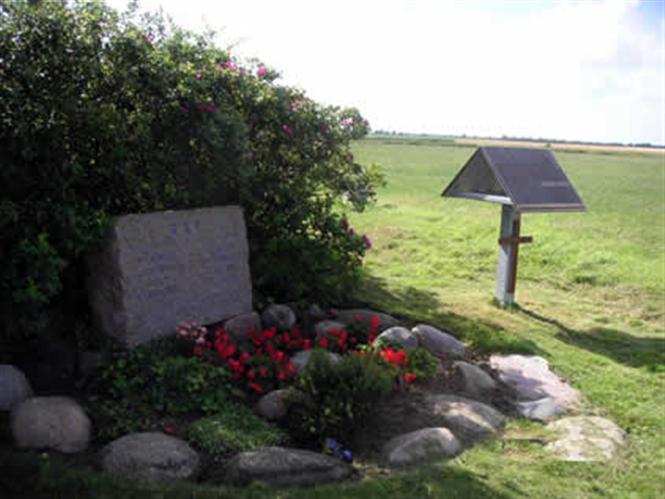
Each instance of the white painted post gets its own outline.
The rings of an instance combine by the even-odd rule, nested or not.
[[[521,216],[519,212],[515,210],[509,205],[502,205],[502,212],[499,241],[500,247],[497,266],[496,289],[496,298],[502,307],[508,306],[514,304],[515,287],[516,277],[518,242]]]

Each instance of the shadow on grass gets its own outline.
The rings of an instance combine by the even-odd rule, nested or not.
[[[438,464],[396,473],[391,476],[369,480],[345,482],[312,487],[273,488],[265,484],[257,483],[241,488],[180,482],[168,484],[155,484],[135,482],[113,475],[68,467],[60,463],[57,454],[49,458],[41,457],[35,452],[16,452],[11,449],[0,448],[0,495],[3,499],[24,498],[40,499],[53,498],[109,498],[120,497],[124,499],[211,498],[258,499],[273,497],[299,499],[317,498],[322,499],[386,497],[410,499],[420,497],[463,498],[490,498],[507,499],[511,496],[494,489],[473,473],[448,464]]]
[[[517,353],[540,355],[544,353],[533,341],[523,338],[491,322],[472,319],[447,311],[435,293],[430,291],[411,287],[396,288],[388,287],[385,279],[365,274],[360,292],[362,303],[370,308],[380,309],[402,320],[404,324],[412,326],[418,323],[426,323],[448,331],[461,338],[470,346],[480,352]]]
[[[665,372],[665,339],[652,337],[639,337],[616,329],[597,327],[584,331],[571,329],[555,319],[550,318],[520,307],[519,311],[527,316],[540,322],[555,326],[558,330],[556,338],[569,344],[607,357],[615,361],[631,367],[643,367],[652,372]]]

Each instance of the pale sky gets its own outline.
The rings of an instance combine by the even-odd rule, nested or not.
[[[302,88],[312,98],[324,104],[357,107],[374,128],[419,133],[495,136],[505,135],[610,142],[665,144],[665,0],[579,0],[448,1],[442,0],[233,0],[142,0],[141,5],[150,11],[162,6],[178,25],[198,31],[208,27],[217,30],[220,47],[234,46],[233,53],[241,58],[256,57],[282,74],[280,82]],[[127,0],[106,0],[111,6],[123,8]]]

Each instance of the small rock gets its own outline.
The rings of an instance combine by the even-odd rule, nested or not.
[[[419,324],[411,330],[418,340],[420,346],[425,348],[433,354],[437,356],[446,355],[452,357],[463,357],[465,353],[465,348],[462,342],[453,336],[434,327],[429,325]]]
[[[342,330],[345,328],[345,324],[335,321],[329,320],[325,320],[319,322],[315,324],[314,329],[316,336],[316,340],[329,337],[329,331],[332,329],[337,329]]]
[[[498,387],[497,382],[486,372],[478,366],[462,361],[457,361],[453,363],[455,384],[460,387],[460,393],[477,400],[482,400],[491,399],[496,392]]]
[[[21,370],[12,365],[6,364],[0,364],[0,411],[9,411],[17,404],[32,396],[33,392],[29,382]]]
[[[35,397],[27,399],[14,407],[10,416],[11,429],[17,446],[21,448],[48,448],[57,450],[64,453],[77,453],[86,449],[90,439],[90,420],[77,402],[71,398],[55,396]]]
[[[292,364],[297,368],[298,374],[302,374],[310,360],[312,354],[314,350],[307,350],[298,352],[290,359]],[[341,359],[339,355],[332,352],[324,351],[332,365],[338,363]]]
[[[613,422],[605,418],[590,416],[579,416],[560,419],[547,425],[547,429],[560,434],[561,438],[546,445],[545,450],[554,454],[564,461],[610,461],[625,443],[625,432]]]
[[[288,331],[296,324],[296,318],[295,314],[291,308],[285,305],[278,304],[274,304],[267,307],[261,316],[261,319],[264,327],[268,329],[274,327],[279,331]]]
[[[156,432],[145,432],[128,434],[109,443],[102,451],[102,466],[105,471],[120,474],[132,479],[159,482],[169,482],[191,478],[197,473],[199,466],[199,455],[183,440]]]
[[[250,313],[241,314],[233,317],[224,322],[223,329],[233,337],[239,338],[247,336],[253,332],[260,332],[262,329],[261,319],[258,313],[254,312],[248,312]]]
[[[532,401],[516,402],[515,407],[521,416],[527,419],[544,422],[565,412],[565,408],[558,404],[556,400],[550,397],[544,397],[544,398]]]
[[[328,315],[320,306],[316,304],[311,304],[308,308],[306,312],[306,317],[310,324],[322,321],[327,319]]]
[[[419,464],[432,460],[445,457],[453,457],[460,453],[462,449],[460,442],[447,428],[440,427],[438,428],[426,428],[395,437],[386,444],[382,453],[382,460],[386,465],[396,467],[407,466]]]
[[[497,371],[501,380],[513,389],[518,401],[533,401],[549,397],[555,401],[562,409],[567,410],[572,408],[579,404],[581,397],[580,393],[562,380],[555,374],[551,372],[547,361],[541,357],[518,355],[505,356],[495,355],[490,356],[490,366]]]
[[[404,349],[414,349],[418,347],[418,341],[412,332],[405,328],[399,326],[395,326],[389,328],[381,333],[376,339],[380,341],[387,341],[401,345]]]
[[[372,317],[375,316],[379,318],[380,322],[378,330],[379,333],[390,327],[399,325],[399,321],[395,318],[387,314],[367,309],[348,309],[344,310],[339,310],[335,315],[334,319],[345,324],[350,324],[359,321],[369,323]]]
[[[269,421],[275,421],[283,419],[287,415],[288,407],[286,396],[289,390],[287,389],[278,389],[267,393],[258,400],[256,408],[258,414]]]
[[[258,449],[239,453],[228,462],[226,469],[226,478],[229,482],[237,484],[246,484],[256,480],[266,482],[271,485],[279,486],[292,485],[307,485],[340,481],[351,477],[355,471],[351,466],[330,456],[305,450],[276,447],[265,447]]]

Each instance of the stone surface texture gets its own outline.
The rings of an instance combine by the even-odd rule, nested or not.
[[[440,427],[438,428],[426,428],[394,437],[385,446],[382,452],[381,461],[386,465],[393,467],[412,466],[436,459],[454,457],[462,451],[462,447],[459,441],[447,428]]]
[[[258,401],[256,407],[257,413],[262,417],[270,421],[277,421],[282,419],[287,415],[288,409],[288,404],[286,398],[289,389],[278,389],[269,392],[261,397]]]
[[[460,388],[460,393],[468,397],[478,400],[482,400],[491,399],[498,388],[498,383],[488,373],[478,366],[462,361],[457,361],[453,363],[454,372],[453,375],[457,384]]]
[[[334,315],[334,320],[346,324],[350,324],[359,321],[369,324],[369,322],[373,316],[377,316],[380,320],[379,333],[391,327],[399,325],[399,321],[395,318],[387,314],[368,309],[344,309],[342,310],[338,310]]]
[[[32,396],[33,391],[29,382],[21,370],[12,365],[6,364],[0,364],[0,411],[9,411],[17,404]]]
[[[290,359],[292,363],[296,368],[298,372],[298,374],[302,374],[310,360],[313,350],[307,350],[305,351],[300,351],[293,355]],[[341,357],[337,354],[332,352],[324,351],[325,355],[327,355],[331,363],[335,364],[340,361]]]
[[[547,429],[559,435],[560,438],[546,445],[545,449],[565,461],[610,461],[625,444],[625,432],[613,422],[604,418],[592,416],[577,416],[560,419],[547,425]]]
[[[354,471],[352,467],[330,456],[305,450],[276,447],[267,447],[241,453],[232,458],[226,466],[226,478],[230,483],[244,484],[254,481],[262,481],[272,485],[280,486],[291,485],[307,485],[339,481],[349,478],[353,475]]]
[[[255,312],[249,312],[247,313],[238,315],[231,318],[223,323],[223,329],[232,336],[239,338],[241,337],[248,336],[253,331],[262,331],[262,323],[259,314]]]
[[[437,356],[444,355],[455,358],[464,356],[465,352],[464,344],[452,335],[442,331],[432,326],[423,324],[419,324],[411,330],[418,340],[420,346],[425,348],[433,354]]]
[[[14,407],[10,415],[10,423],[13,436],[16,444],[19,448],[30,449],[52,449],[65,453],[76,453],[85,450],[89,444],[91,425],[89,419],[80,405],[74,400],[68,397],[53,396],[49,397],[37,397],[29,398]]]
[[[368,422],[358,440],[360,446],[369,451],[379,451],[384,444],[395,436],[425,428],[444,427],[450,430],[464,446],[469,445],[475,441],[493,434],[505,424],[505,417],[493,407],[478,401],[449,394],[426,394],[414,392],[394,395],[391,399],[377,403],[372,408],[367,420]]]
[[[274,327],[279,331],[289,331],[296,323],[296,316],[293,310],[289,306],[280,304],[271,304],[263,312],[261,316],[262,321],[265,328],[270,328]]]
[[[115,219],[103,243],[87,255],[88,275],[88,290],[94,323],[98,328],[127,346],[132,347],[173,332],[179,322],[194,321],[203,324],[217,322],[252,310],[252,291],[250,278],[248,244],[242,210],[239,206],[227,206],[123,216]]]
[[[565,413],[565,408],[559,404],[556,400],[550,397],[545,397],[539,400],[516,402],[515,407],[516,409],[521,416],[527,419],[544,422],[562,414]]]
[[[109,443],[102,451],[102,467],[105,471],[120,474],[132,479],[156,482],[170,482],[194,477],[198,471],[200,462],[198,454],[183,440],[156,432],[146,432],[128,434]]]
[[[581,401],[581,394],[551,371],[548,363],[543,357],[516,355],[494,355],[490,356],[490,366],[497,371],[501,380],[513,389],[518,401],[533,401],[545,398],[550,398],[564,410],[572,409]]]
[[[414,349],[418,347],[418,340],[410,330],[400,326],[393,326],[382,332],[377,338],[377,340],[386,341],[399,344],[406,349]]]

